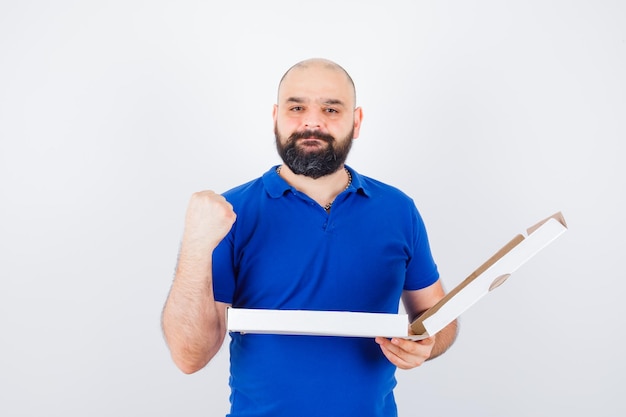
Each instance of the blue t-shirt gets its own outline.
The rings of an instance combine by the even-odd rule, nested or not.
[[[212,255],[215,299],[242,308],[321,310],[397,313],[402,291],[421,289],[433,284],[440,277],[431,254],[425,227],[412,199],[395,188],[359,174],[350,168],[353,183],[336,198],[329,212],[306,195],[287,184],[273,167],[261,177],[224,193],[237,214],[237,220],[229,233]],[[393,394],[395,366],[386,359],[373,339],[341,337],[239,334],[232,332],[230,347],[231,373],[231,416],[313,417],[334,415],[368,417],[397,416]]]

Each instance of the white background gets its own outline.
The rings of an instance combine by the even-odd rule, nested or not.
[[[228,351],[224,348],[207,368],[188,377],[174,367],[160,333],[160,312],[171,283],[186,205],[191,192],[207,188],[222,191],[258,176],[277,161],[270,114],[280,76],[293,62],[312,57],[326,57],[343,65],[353,76],[366,119],[348,162],[360,172],[398,186],[414,198],[426,222],[435,258],[449,290],[518,232],[557,211],[562,211],[571,229],[514,274],[508,282],[463,315],[460,339],[446,355],[412,371],[399,371],[397,395],[401,416],[613,416],[624,415],[624,258],[626,170],[623,165],[626,130],[626,5],[620,1],[323,1],[308,2],[278,1],[1,1],[0,12],[0,416],[221,416],[228,411]]]

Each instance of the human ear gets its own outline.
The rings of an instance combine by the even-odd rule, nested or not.
[[[353,128],[354,130],[353,139],[357,139],[359,135],[361,125],[363,117],[363,112],[361,107],[357,107],[354,111],[354,121]]]

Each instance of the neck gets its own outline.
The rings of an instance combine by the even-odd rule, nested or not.
[[[323,207],[331,204],[338,195],[345,190],[350,180],[350,176],[345,167],[343,166],[333,173],[316,179],[303,175],[294,174],[287,165],[281,165],[278,169],[279,175],[289,184],[310,197]]]

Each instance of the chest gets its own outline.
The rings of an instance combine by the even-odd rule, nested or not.
[[[236,287],[234,304],[251,308],[316,309],[331,310],[396,312],[404,283],[407,264],[411,256],[411,228],[399,218],[372,218],[371,211],[362,212],[346,205],[336,205],[328,215],[321,207],[312,204],[297,211],[263,211],[254,216],[254,225],[247,233],[235,236],[234,259],[236,274]]]

